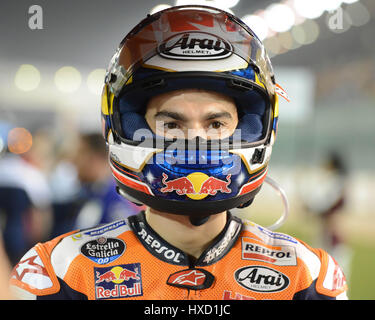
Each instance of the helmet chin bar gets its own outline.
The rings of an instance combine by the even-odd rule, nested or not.
[[[211,215],[210,213],[209,215],[195,216],[189,216],[190,223],[195,226],[199,226],[202,225],[208,221]],[[145,205],[144,204],[132,197],[122,190],[120,187],[116,186],[116,189],[117,193],[126,199],[139,206]]]
[[[122,189],[118,186],[116,186],[116,190],[118,194],[131,202],[138,206],[143,206],[143,203],[142,203],[128,194]]]
[[[280,228],[284,224],[287,219],[289,215],[289,203],[285,192],[277,182],[268,176],[266,176],[265,181],[268,184],[275,190],[282,199],[284,207],[284,210],[280,218],[273,224],[266,228],[274,231]],[[210,215],[219,213],[217,212],[213,212],[204,214],[200,214],[192,215],[190,211],[190,214],[186,213],[182,213],[184,215],[188,215],[192,225],[197,226],[203,225],[205,223],[209,220]],[[139,206],[146,204],[147,203],[143,203],[132,196],[124,190],[124,186],[116,186],[116,189],[119,195]],[[237,208],[242,209],[251,205],[254,199],[255,195],[260,191],[260,187],[250,193],[252,195],[247,200],[236,206]],[[231,207],[226,209],[219,212],[232,209]],[[177,214],[181,214],[181,213],[171,212]],[[192,211],[194,212],[194,208]]]
[[[195,226],[199,226],[202,225],[208,221],[210,217],[210,215],[203,215],[201,216],[189,216],[190,223]],[[118,194],[130,201],[139,206],[141,206],[144,204],[142,203],[141,203],[137,200],[129,195],[120,188],[121,187],[116,186],[116,190]]]
[[[254,198],[259,191],[261,186],[250,192],[234,198],[211,202],[207,201],[203,202],[197,200],[187,201],[186,202],[174,200],[167,200],[160,197],[155,197],[129,187],[116,180],[117,186],[116,191],[122,196],[138,205],[145,205],[159,211],[173,214],[190,216],[196,218],[202,218],[238,207]]]

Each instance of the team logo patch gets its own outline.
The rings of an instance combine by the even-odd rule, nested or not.
[[[130,298],[131,297],[142,296],[143,294],[141,271],[140,263],[132,263],[134,264],[129,264],[99,268],[94,268],[95,282],[95,293],[96,299]]]
[[[172,36],[165,42],[159,46],[158,51],[161,56],[166,58],[182,60],[204,60],[219,59],[229,57],[232,53],[233,49],[230,43],[219,37],[214,35],[202,32],[190,32]]]
[[[225,180],[222,180],[211,176],[211,177],[201,172],[194,172],[185,177],[182,177],[168,180],[168,175],[164,173],[162,174],[163,176],[162,182],[165,186],[159,190],[164,193],[171,192],[176,192],[178,196],[185,195],[192,199],[197,200],[201,200],[209,195],[214,196],[219,192],[226,193],[230,193],[233,191],[228,187],[231,182],[231,174],[227,175]]]
[[[229,251],[232,246],[232,245],[236,239],[236,237],[240,231],[240,228],[238,224],[232,221],[228,227],[228,228],[224,237],[205,254],[203,261],[204,262],[208,264],[215,260],[222,255]]]
[[[282,97],[289,102],[290,102],[289,96],[288,95],[286,91],[278,84],[276,84],[275,87],[275,91],[278,95]]]
[[[342,270],[338,264],[335,259],[330,256],[328,256],[328,262],[327,271],[324,280],[322,284],[324,289],[327,289],[333,292],[339,290],[345,290],[345,289],[347,285],[345,276]],[[318,287],[318,291],[320,289],[319,285]]]
[[[18,280],[26,284],[32,288],[41,290],[51,288],[53,284],[43,263],[35,249],[30,249],[20,261],[14,268],[11,274],[11,278]]]
[[[254,298],[249,296],[243,295],[239,293],[236,292],[234,293],[231,291],[224,290],[223,298],[221,299],[226,300],[257,300]]]
[[[283,290],[288,287],[290,282],[288,277],[282,273],[278,271],[268,267],[260,266],[248,266],[240,268],[236,271],[234,277],[238,284],[247,289],[252,291],[259,292],[278,292]]]
[[[214,276],[206,270],[197,268],[195,269],[188,269],[176,272],[170,275],[167,281],[168,286],[169,285],[187,289],[198,290],[209,288],[212,284],[214,280]]]
[[[294,238],[286,234],[275,232],[273,232],[260,226],[258,226],[258,229],[264,234],[273,239],[276,239],[290,242],[296,244],[298,243]]]
[[[184,263],[182,253],[175,250],[171,247],[165,242],[160,239],[155,235],[144,228],[137,232],[139,238],[143,243],[149,251],[150,251],[160,259],[167,262],[172,263],[181,264],[179,263]]]
[[[115,260],[121,256],[124,252],[126,247],[124,242],[122,240],[114,238],[99,237],[95,240],[90,241],[81,246],[81,253],[88,258],[95,262],[99,264],[106,264],[111,262]]]
[[[90,236],[98,236],[104,233],[114,230],[123,226],[127,223],[123,220],[120,221],[117,221],[113,223],[103,226],[105,227],[94,228],[96,229],[91,229],[83,233]]]
[[[282,245],[278,246],[272,246],[264,244],[257,240],[252,238],[244,237],[242,239],[242,259],[247,260],[253,260],[265,262],[280,266],[293,266],[297,265],[297,262],[295,248],[291,246],[286,246]]]

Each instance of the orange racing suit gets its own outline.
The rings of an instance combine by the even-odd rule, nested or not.
[[[346,299],[347,284],[343,272],[334,259],[321,249],[313,249],[303,242],[283,233],[273,232],[254,223],[240,219],[229,213],[226,225],[212,245],[203,252],[199,259],[192,261],[190,257],[164,240],[147,224],[144,212],[124,219],[94,228],[70,232],[45,243],[39,243],[29,250],[13,269],[10,281],[20,299],[120,299],[169,300],[192,299],[214,300],[313,299]]]

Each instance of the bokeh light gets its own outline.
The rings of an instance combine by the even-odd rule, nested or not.
[[[96,95],[100,95],[101,94],[104,83],[104,79],[106,70],[104,69],[96,69],[91,72],[90,73],[87,78],[87,85],[90,92]]]
[[[171,7],[170,5],[166,4],[159,4],[155,6],[150,10],[150,14],[153,14],[157,12],[161,11],[170,7]]]
[[[358,2],[360,0],[342,0],[343,3],[350,4]]]
[[[291,33],[292,32],[286,31],[288,32],[283,32],[278,34],[278,38],[280,43],[283,48],[289,51],[290,50],[294,49],[297,45],[294,44],[297,42],[295,42]]]
[[[185,5],[191,5],[189,4],[196,5],[203,5],[207,2],[204,0],[176,0],[175,3],[176,6]]]
[[[352,25],[357,27],[362,26],[369,22],[371,17],[369,11],[362,3],[358,2],[353,4],[349,6],[345,9],[346,13],[350,16],[351,23]]]
[[[342,0],[325,0],[324,3],[324,9],[327,11],[331,11],[336,10],[341,6],[342,2]]]
[[[233,14],[233,12],[230,8],[236,5],[239,2],[236,0],[216,0],[218,1],[212,0],[176,0],[175,3],[176,6],[185,5],[201,5],[214,7],[223,10],[232,14]]]
[[[261,16],[257,15],[246,15],[241,18],[241,20],[249,26],[251,30],[253,30],[260,40],[264,40],[268,35],[268,29],[269,29],[266,21]]]
[[[23,91],[31,91],[36,89],[39,85],[41,79],[39,70],[34,66],[29,64],[22,64],[17,71],[15,77],[14,82],[17,88]]]
[[[5,144],[4,140],[0,135],[0,156],[2,152],[3,152],[5,148]]]
[[[276,36],[274,36],[264,40],[264,45],[268,53],[271,58],[279,54],[280,54],[282,49],[278,39]]]
[[[20,128],[16,127],[16,128],[11,129],[8,134],[8,138],[7,140],[8,146],[8,150],[13,153],[16,154],[22,154],[28,151],[29,151],[32,146],[32,136],[30,132],[26,129],[24,128]]]
[[[68,93],[74,92],[80,88],[81,82],[82,81],[80,72],[75,68],[70,66],[66,66],[61,68],[55,73],[55,79],[54,77],[55,84],[58,89],[63,92]]]
[[[321,16],[325,10],[324,7],[324,2],[327,0],[294,0],[294,6],[296,13],[306,18],[311,19],[315,19]]]
[[[320,32],[320,29],[318,23],[313,20],[306,20],[301,26],[303,27],[305,35],[305,38],[304,45],[311,44],[317,40],[319,36]]]
[[[276,32],[284,32],[289,30],[293,25],[295,21],[295,16],[293,10],[288,6],[284,4],[272,4],[266,9],[265,14],[265,19],[270,29]]]
[[[218,6],[229,8],[232,8],[236,6],[239,2],[239,0],[214,0],[213,2]]]
[[[306,35],[303,26],[299,25],[295,26],[291,29],[291,34],[296,42],[297,42],[302,45],[305,44],[306,40]]]

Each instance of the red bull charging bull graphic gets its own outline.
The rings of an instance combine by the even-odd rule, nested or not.
[[[197,200],[203,199],[209,195],[214,196],[219,192],[226,193],[230,193],[233,191],[229,187],[231,180],[231,174],[227,175],[225,180],[222,180],[215,177],[211,177],[206,174],[202,172],[195,172],[190,174],[185,177],[180,177],[176,179],[168,179],[168,174],[162,173],[163,178],[162,182],[165,186],[159,190],[164,193],[169,192],[175,192],[179,195],[185,195],[192,199]]]
[[[144,295],[143,294],[140,263],[133,263],[135,264],[130,264],[114,266],[102,268],[94,268],[95,278],[95,289],[96,299],[106,299],[127,298]]]
[[[195,192],[194,187],[192,182],[186,177],[182,177],[172,180],[167,181],[168,177],[164,172],[163,175],[163,179],[162,181],[165,186],[165,187],[160,189],[161,192],[171,192],[176,191],[177,195],[194,194]]]

